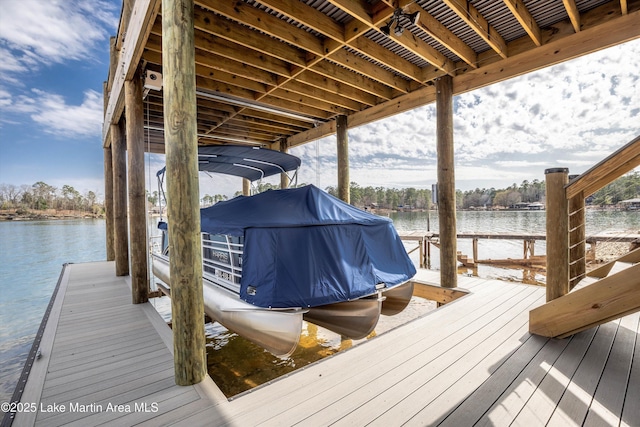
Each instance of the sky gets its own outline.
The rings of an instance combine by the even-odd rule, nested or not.
[[[116,34],[121,4],[121,0],[0,0],[0,184],[29,185],[41,181],[58,188],[69,184],[83,194],[91,190],[101,198],[104,193],[102,133],[103,104],[102,86],[109,69],[109,38]],[[640,39],[631,42],[454,97],[454,138],[456,187],[464,191],[479,188],[504,188],[523,181],[544,180],[544,169],[567,166],[572,174],[580,174],[640,134]],[[436,128],[435,105],[431,104],[375,123],[349,130],[350,179],[362,186],[430,188],[436,181]],[[337,185],[337,176],[335,135],[291,149],[290,153],[301,157],[303,165],[299,172],[298,183],[310,183],[322,188]],[[201,179],[200,194],[233,196],[242,186],[240,178],[217,175]],[[150,155],[146,161],[148,188],[156,191],[155,172],[164,165],[164,155]],[[279,177],[268,182],[279,182]]]

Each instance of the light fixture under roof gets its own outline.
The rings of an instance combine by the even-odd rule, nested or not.
[[[400,37],[403,33],[405,28],[401,22],[401,18],[404,18],[408,20],[410,24],[414,25],[418,22],[420,14],[419,11],[409,14],[405,13],[401,8],[396,8],[393,13],[392,17],[390,19],[385,25],[380,28],[380,30],[384,35],[389,36],[391,31],[392,27],[394,27],[393,31],[396,37]]]

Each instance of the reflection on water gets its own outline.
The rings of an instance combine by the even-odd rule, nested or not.
[[[362,343],[393,328],[417,318],[436,308],[436,303],[415,296],[404,311],[394,316],[381,316],[375,330],[366,338],[359,340],[346,339],[337,334],[308,322],[304,322],[299,344],[293,354],[286,358],[276,357],[262,348],[226,329],[217,322],[206,324],[208,373],[227,397],[231,397],[260,385],[276,379],[319,360]]]

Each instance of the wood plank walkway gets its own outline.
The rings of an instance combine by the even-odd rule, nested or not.
[[[125,279],[114,277],[113,263],[71,265],[65,273],[69,279],[62,286],[42,345],[53,345],[36,366],[42,373],[32,373],[22,401],[48,404],[95,403],[104,406],[94,413],[38,413],[31,417],[19,417],[14,425],[97,425],[103,423],[155,425],[221,426],[430,425],[460,426],[473,425],[611,425],[640,426],[640,314],[631,315],[558,341],[528,334],[528,311],[544,303],[544,288],[459,276],[459,286],[470,290],[470,294],[386,334],[227,401],[210,380],[193,388],[173,386],[170,331],[149,304],[133,306]],[[146,403],[152,411],[157,403],[157,412],[107,413],[107,403],[128,405]],[[437,284],[440,274],[421,269],[416,279]]]

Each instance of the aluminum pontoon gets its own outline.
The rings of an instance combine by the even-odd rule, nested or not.
[[[311,185],[303,187],[269,191],[248,197],[240,196],[201,210],[204,304],[207,315],[233,331],[279,356],[289,355],[295,350],[301,333],[303,319],[319,325],[352,339],[364,338],[374,329],[381,313],[391,315],[402,311],[411,299],[413,288],[409,280],[416,272],[390,220],[360,210]],[[201,170],[231,174],[254,180],[278,173],[297,171],[301,161],[295,156],[270,150],[231,146],[201,147],[198,158]],[[170,286],[168,227],[163,221],[160,226],[163,232],[163,252],[153,254],[153,272],[156,277]]]

